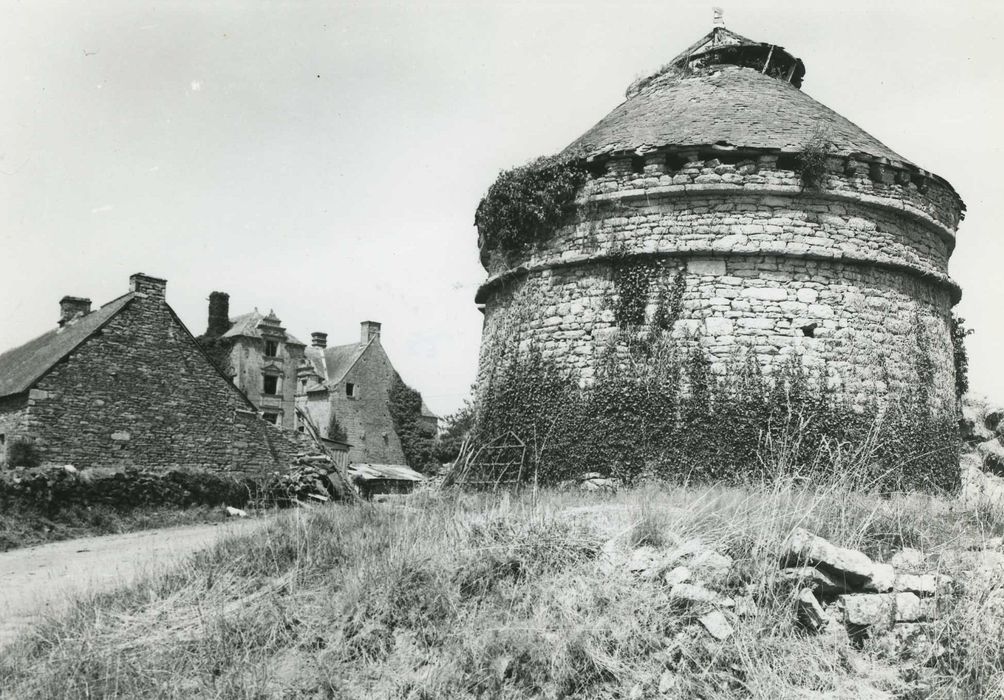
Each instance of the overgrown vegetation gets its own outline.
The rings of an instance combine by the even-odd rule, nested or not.
[[[0,686],[17,698],[94,697],[260,698],[299,697],[432,699],[553,697],[571,700],[653,697],[668,670],[678,696],[719,700],[756,697],[943,697],[981,697],[1004,681],[993,593],[971,588],[932,630],[946,653],[900,659],[873,645],[858,650],[831,634],[808,635],[795,624],[793,588],[778,577],[777,553],[785,536],[798,526],[883,559],[903,545],[934,553],[981,544],[1004,531],[1001,513],[991,510],[969,511],[947,501],[919,495],[883,497],[851,486],[861,480],[838,477],[825,481],[770,480],[749,489],[650,486],[602,500],[579,494],[413,496],[409,510],[339,507],[287,513],[257,531],[229,539],[166,574],[150,577],[123,589],[91,595],[31,631],[0,658]],[[714,642],[696,622],[703,610],[681,607],[658,577],[641,578],[606,564],[606,555],[642,544],[666,548],[693,537],[736,560],[721,585],[724,593],[751,595],[757,607],[724,642]]]
[[[336,414],[332,412],[330,416],[327,435],[328,439],[339,442],[346,443],[348,440],[348,436],[346,431],[339,421]]]
[[[573,210],[576,193],[586,180],[587,173],[582,163],[557,157],[541,157],[528,164],[502,172],[479,203],[475,216],[483,256],[496,254],[508,261],[530,250],[537,244],[546,240]]]
[[[408,466],[420,472],[434,471],[438,468],[433,449],[435,434],[426,427],[422,417],[422,399],[420,393],[405,384],[396,372],[388,395],[388,408]]]
[[[125,510],[106,505],[97,504],[88,506],[70,505],[53,512],[47,509],[17,505],[0,509],[0,552],[56,541],[103,535],[118,534],[148,529],[218,522],[225,520],[226,516],[222,508],[199,505],[180,508],[170,507],[150,507]]]
[[[28,439],[20,438],[12,441],[8,447],[6,457],[6,466],[11,467],[24,467],[31,468],[38,467],[41,463],[41,457],[40,452],[34,442]]]
[[[796,165],[804,186],[809,189],[818,189],[822,183],[826,170],[827,161],[833,148],[831,144],[822,133],[816,133],[795,157]]]
[[[464,441],[469,435],[474,425],[475,410],[472,399],[468,398],[464,402],[463,406],[455,412],[441,419],[441,429],[434,445],[434,454],[437,462],[441,464],[452,462],[457,459]],[[474,387],[471,388],[473,395]]]
[[[222,373],[229,378],[233,376],[234,372],[231,360],[231,352],[233,347],[233,343],[232,339],[212,335],[204,334],[196,339],[213,364]]]
[[[952,416],[941,416],[931,410],[926,380],[885,405],[874,402],[856,406],[826,387],[812,381],[796,356],[767,378],[752,353],[736,356],[722,374],[713,374],[707,357],[700,350],[687,354],[642,332],[631,334],[608,350],[591,385],[581,388],[535,348],[504,363],[481,392],[474,444],[484,444],[511,431],[529,445],[523,475],[549,484],[593,471],[632,480],[653,475],[676,482],[747,482],[774,476],[760,457],[765,451],[780,450],[786,459],[772,462],[772,468],[781,465],[787,475],[828,475],[847,454],[857,455],[866,484],[887,488],[952,489],[958,485],[958,433]],[[933,370],[922,352],[917,367],[918,376]]]
[[[261,497],[262,486],[252,481],[210,471],[178,470],[165,472],[136,469],[98,469],[78,471],[58,467],[0,470],[0,551],[57,539],[122,532],[139,529],[222,519],[222,505],[242,507],[254,497]]]
[[[969,388],[968,369],[969,364],[968,353],[964,340],[975,331],[966,327],[965,319],[959,316],[953,311],[951,318],[951,335],[955,373],[956,396],[960,399],[965,395]]]

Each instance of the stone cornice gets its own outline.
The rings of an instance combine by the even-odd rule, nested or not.
[[[494,276],[481,285],[475,295],[475,304],[484,304],[494,292],[515,281],[546,270],[558,270],[597,264],[607,264],[629,260],[643,261],[648,260],[702,258],[710,257],[721,258],[759,257],[767,255],[793,260],[840,263],[904,273],[938,287],[947,289],[954,305],[961,299],[961,287],[947,275],[937,275],[903,263],[882,262],[859,256],[845,254],[835,255],[826,255],[815,253],[795,253],[762,248],[754,251],[706,250],[644,252],[621,254],[598,254],[528,265],[521,265]]]

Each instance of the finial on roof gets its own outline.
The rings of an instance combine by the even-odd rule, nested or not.
[[[712,24],[716,27],[725,27],[724,14],[723,8],[719,7],[713,7],[714,19]]]

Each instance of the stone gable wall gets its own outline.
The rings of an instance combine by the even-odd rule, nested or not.
[[[407,463],[388,408],[389,393],[395,371],[388,357],[379,342],[373,342],[339,384],[331,391],[331,408],[347,432],[350,445],[349,461],[402,465]],[[358,386],[359,398],[349,398],[346,394],[345,385],[348,381]]]
[[[217,372],[166,305],[162,291],[136,298],[103,328],[47,373],[29,394],[27,432],[35,439],[45,462],[88,467],[205,468],[234,472],[254,473],[285,468],[301,446],[259,418],[237,390]]]

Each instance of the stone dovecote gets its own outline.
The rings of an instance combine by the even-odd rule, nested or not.
[[[483,384],[510,350],[534,346],[585,385],[593,381],[600,355],[618,330],[614,265],[655,269],[639,331],[652,325],[659,289],[682,286],[681,310],[670,332],[682,348],[701,348],[719,374],[738,351],[754,354],[767,375],[793,356],[832,389],[853,402],[892,395],[920,381],[910,354],[920,343],[934,367],[929,394],[934,410],[954,416],[956,405],[950,313],[962,293],[947,271],[965,206],[947,181],[917,166],[799,89],[806,66],[783,49],[717,28],[655,74],[632,84],[626,100],[565,149],[561,157],[587,166],[589,175],[575,202],[575,210],[548,239],[517,260],[493,267],[475,299],[485,312],[479,376]],[[807,172],[805,153],[816,151],[815,172]]]

